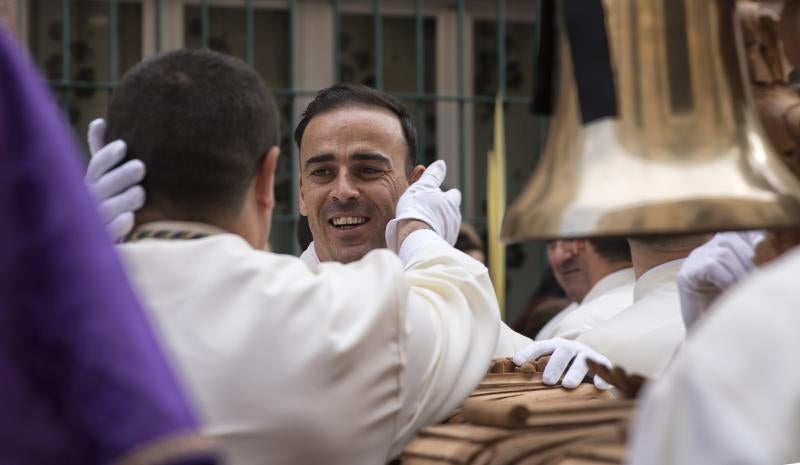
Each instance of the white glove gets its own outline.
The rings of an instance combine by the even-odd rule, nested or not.
[[[89,124],[88,139],[91,155],[85,178],[87,187],[94,197],[110,235],[117,242],[131,231],[134,225],[134,212],[144,205],[145,197],[144,189],[138,184],[143,180],[145,173],[145,165],[139,160],[131,160],[112,170],[126,155],[126,145],[121,139],[103,146],[106,123],[103,119],[96,119]]]
[[[755,248],[764,236],[760,230],[751,232],[730,232],[718,233],[708,242],[692,251],[682,265],[677,281],[684,324],[687,330],[694,324],[722,292],[736,283],[751,272],[755,266],[753,262]]]
[[[543,383],[551,385],[556,385],[563,374],[562,387],[571,389],[579,386],[589,371],[586,360],[590,359],[611,368],[611,363],[609,359],[585,345],[577,341],[560,338],[553,338],[540,341],[535,341],[517,352],[513,358],[513,362],[519,366],[527,362],[532,362],[544,355],[550,355],[550,358],[544,370],[543,377]],[[596,374],[593,379],[594,385],[599,389],[608,389],[612,386]]]
[[[396,209],[395,218],[388,223],[385,230],[387,246],[395,252],[399,251],[397,232],[399,221],[406,219],[415,219],[427,223],[438,235],[446,240],[450,245],[455,245],[461,221],[460,204],[462,195],[458,189],[451,189],[445,193],[440,188],[446,174],[446,166],[444,161],[440,160],[431,164],[417,181],[408,187],[399,200]]]

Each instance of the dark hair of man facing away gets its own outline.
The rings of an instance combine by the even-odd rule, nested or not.
[[[618,238],[610,237],[608,238],[592,238],[588,240],[599,256],[610,263],[616,263],[618,262],[631,263],[631,256],[630,247],[626,238]]]
[[[417,153],[417,136],[413,122],[408,112],[399,100],[388,94],[360,84],[343,83],[324,89],[318,93],[314,99],[307,107],[294,133],[294,138],[299,150],[303,135],[308,124],[317,115],[349,106],[370,108],[374,107],[388,110],[397,117],[401,125],[408,151],[405,166],[406,177],[410,175],[416,163]]]
[[[237,215],[246,191],[269,149],[279,144],[279,115],[272,97],[258,74],[239,59],[208,50],[180,50],[163,54],[144,61],[129,71],[115,90],[109,103],[106,142],[121,139],[127,143],[127,159],[141,159],[148,170],[142,185],[147,193],[146,203],[137,218],[161,219],[202,222],[214,224]]]

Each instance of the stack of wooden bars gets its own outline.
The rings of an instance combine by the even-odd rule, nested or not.
[[[541,372],[546,360],[518,369],[507,359],[494,360],[488,374],[469,398],[442,424],[426,428],[404,450],[401,461],[405,465],[432,465],[441,464],[464,465],[581,465],[620,464],[624,461],[627,427],[633,408],[633,400],[617,400],[610,392],[597,390],[593,384],[586,383],[573,390],[543,384]]]

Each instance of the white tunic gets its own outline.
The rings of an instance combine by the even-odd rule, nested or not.
[[[402,251],[417,265],[405,272],[398,256],[386,250],[375,250],[353,264],[325,263],[312,271],[295,257],[254,250],[241,237],[225,233],[194,240],[144,240],[120,246],[134,283],[149,308],[167,350],[201,413],[208,432],[226,447],[231,465],[272,464],[381,464],[399,453],[420,427],[440,421],[466,398],[486,372],[498,334],[498,306],[486,268],[440,240],[429,240],[408,251],[405,247],[415,235],[434,233],[421,230],[410,235]]]
[[[561,312],[552,326],[545,326],[540,332],[536,339],[546,339],[557,337],[568,339],[574,339],[603,322],[613,317],[633,303],[635,276],[632,268],[627,268],[607,274],[593,286],[579,305],[571,306]]]
[[[549,320],[540,330],[535,336],[535,340],[539,341],[552,338],[555,330],[561,323],[565,317],[577,309],[580,304],[576,302],[572,302]]]
[[[800,462],[800,341],[800,249],[796,249],[746,281],[715,303],[706,317],[697,324],[661,379],[646,391],[639,418],[634,427],[630,463],[637,465],[672,465],[693,464],[716,465],[771,465]]]
[[[647,271],[637,281],[634,287],[633,304],[613,317],[578,337],[577,341],[584,343],[609,358],[612,363],[620,366],[630,373],[639,374],[649,378],[657,378],[666,366],[683,338],[685,332],[682,319],[676,280],[683,258],[662,264]]]
[[[510,357],[533,341],[531,339],[511,329],[504,321],[500,322],[497,344],[493,353],[493,358]],[[305,251],[298,257],[313,270],[321,263],[315,251],[314,242],[312,241]]]

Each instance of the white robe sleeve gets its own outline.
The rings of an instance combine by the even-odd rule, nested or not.
[[[485,374],[496,345],[499,329],[499,312],[497,300],[486,267],[440,239],[416,248],[406,262],[413,266],[404,273],[411,286],[406,307],[404,330],[401,338],[406,368],[401,377],[401,408],[396,435],[390,457],[397,456],[419,428],[441,421],[469,395]]]
[[[500,322],[499,335],[493,356],[493,358],[512,357],[520,350],[533,342],[531,339],[513,330],[504,322]]]

